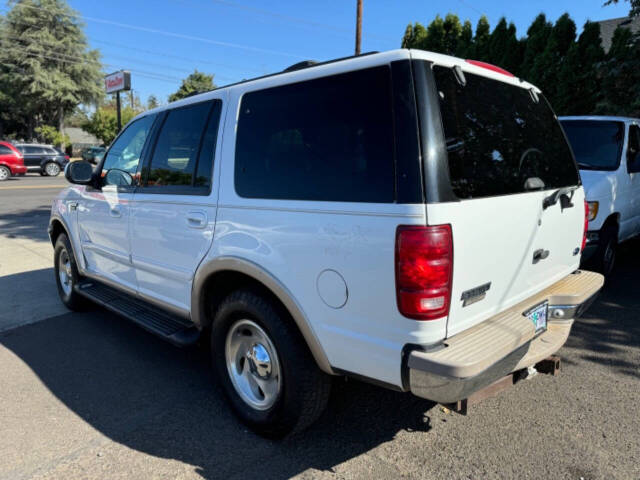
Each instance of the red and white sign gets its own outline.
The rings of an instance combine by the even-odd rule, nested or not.
[[[105,85],[106,93],[114,93],[120,91],[126,90],[130,90],[130,72],[126,71],[120,71],[109,75],[105,77]]]

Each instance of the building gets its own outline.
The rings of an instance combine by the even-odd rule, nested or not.
[[[103,143],[93,135],[80,128],[74,127],[64,128],[63,133],[69,136],[71,142],[72,154],[73,157],[79,156],[83,149],[92,146],[98,146]]]
[[[605,51],[608,52],[611,46],[613,36],[615,31],[618,27],[629,28],[634,33],[640,33],[640,16],[631,18],[629,17],[623,17],[595,22],[600,25],[602,45]]]

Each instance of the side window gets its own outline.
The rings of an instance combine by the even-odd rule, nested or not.
[[[242,97],[237,133],[235,163],[235,189],[240,196],[249,198],[391,203],[395,200],[394,146],[390,70],[389,66],[381,66],[248,93]]]
[[[104,160],[102,171],[103,185],[111,185],[126,186],[133,185],[137,183],[136,173],[144,145],[155,119],[155,115],[150,115],[142,118],[129,125],[125,131],[115,140],[108,152]]]
[[[41,147],[29,146],[25,146],[24,149],[24,153],[29,155],[29,154],[33,155],[34,154],[41,154],[43,153],[43,149]]]
[[[627,157],[628,171],[631,173],[635,173],[640,172],[640,128],[636,125],[631,125],[629,128],[629,138],[627,150]]]
[[[11,149],[4,145],[0,145],[0,155],[12,155],[13,153],[13,151]]]
[[[160,130],[150,163],[145,187],[151,188],[148,192],[171,193],[208,194],[211,184],[212,168],[221,108],[221,102],[217,100],[213,102],[204,102],[169,111]]]

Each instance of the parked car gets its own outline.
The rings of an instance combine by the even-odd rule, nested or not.
[[[20,151],[23,156],[25,164],[29,172],[38,172],[44,176],[57,176],[65,167],[69,161],[68,156],[58,151],[53,147],[49,145],[18,143],[14,146]]]
[[[106,148],[104,147],[87,147],[81,154],[82,159],[89,162],[97,165],[104,155]]]
[[[603,276],[578,269],[587,226],[583,190],[575,161],[556,117],[537,88],[496,67],[422,51],[398,50],[307,66],[298,65],[274,75],[227,86],[137,116],[115,139],[95,173],[87,162],[70,163],[65,175],[73,184],[53,202],[49,233],[53,244],[56,281],[62,302],[74,310],[90,299],[177,345],[191,344],[206,335],[219,381],[237,415],[257,432],[276,437],[303,429],[317,419],[327,403],[332,375],[351,376],[442,403],[458,402],[506,375],[532,367],[563,346],[576,319],[603,285]]]
[[[0,181],[4,181],[8,179],[12,176],[20,175],[24,175],[27,171],[21,154],[11,143],[0,141]]]
[[[579,167],[589,207],[589,230],[587,234],[587,243],[582,262],[607,276],[614,268],[617,244],[640,234],[640,119],[623,117],[595,116],[560,117],[561,123],[570,141]]]

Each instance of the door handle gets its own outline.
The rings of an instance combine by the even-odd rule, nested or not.
[[[115,206],[110,207],[110,215],[113,217],[120,217],[121,215],[121,211],[119,206],[115,205]]]
[[[549,255],[549,250],[539,249],[533,252],[533,263],[535,264],[542,260],[546,259]]]
[[[207,223],[207,216],[205,212],[196,211],[192,211],[187,214],[187,223],[189,227],[194,228],[204,228]]]

